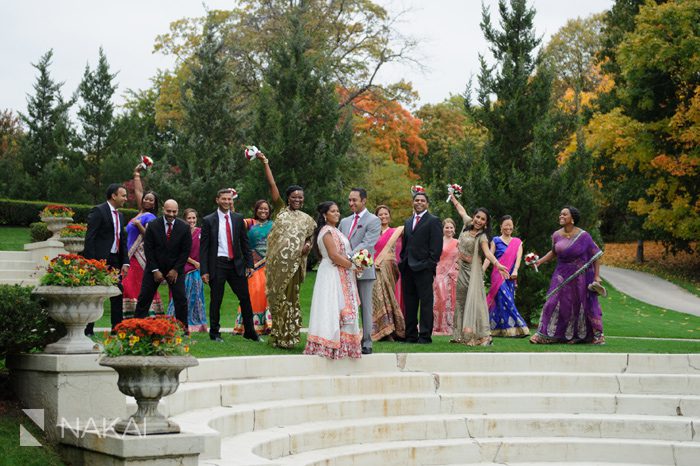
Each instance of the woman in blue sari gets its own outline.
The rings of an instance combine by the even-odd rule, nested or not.
[[[130,267],[127,275],[122,282],[123,288],[123,313],[124,319],[133,318],[135,313],[135,308],[141,288],[146,260],[143,241],[147,225],[156,218],[159,206],[157,195],[153,191],[144,192],[138,165],[134,173],[134,190],[139,213],[126,225],[128,254]],[[156,290],[153,301],[149,310],[149,315],[164,315],[164,309],[160,295]]]
[[[254,207],[254,218],[244,219],[248,232],[248,242],[252,253],[254,266],[252,275],[248,278],[249,293],[253,312],[254,327],[258,334],[269,334],[273,325],[266,295],[266,280],[265,269],[267,250],[267,239],[274,221],[270,220],[271,206],[265,199],[257,201]],[[240,308],[239,306],[234,330],[234,334],[243,334],[244,330]]]

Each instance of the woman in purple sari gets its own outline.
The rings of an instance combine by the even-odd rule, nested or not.
[[[491,337],[524,337],[529,335],[529,328],[515,306],[515,296],[516,282],[523,252],[522,241],[516,237],[512,237],[514,226],[511,215],[506,215],[501,218],[500,236],[494,237],[491,243],[491,251],[501,264],[508,268],[510,275],[510,279],[504,279],[497,269],[493,269],[491,276],[491,286],[487,298],[491,331]],[[490,261],[486,259],[484,263],[484,272],[488,266]]]
[[[587,232],[575,226],[580,220],[580,213],[576,208],[567,206],[562,209],[559,216],[559,222],[562,227],[552,235],[552,249],[545,255],[534,263],[538,266],[557,256],[557,266],[553,274],[537,332],[529,341],[534,344],[565,343],[581,343],[604,344],[605,340],[603,333],[602,313],[597,294],[588,288],[593,284],[600,289],[599,263],[598,259],[603,253]]]

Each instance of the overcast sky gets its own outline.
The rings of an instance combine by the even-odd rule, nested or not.
[[[204,12],[203,2],[194,0],[0,0],[0,53],[2,68],[0,75],[0,109],[26,111],[26,94],[31,93],[36,73],[30,63],[36,63],[42,54],[53,47],[54,55],[51,73],[55,80],[65,82],[62,93],[67,97],[76,90],[87,62],[94,68],[100,45],[104,49],[113,72],[118,71],[116,103],[122,103],[125,89],[141,89],[150,86],[150,79],[159,68],[166,69],[172,65],[172,58],[153,53],[154,38],[167,31],[171,21],[185,17],[203,16]],[[481,0],[374,0],[393,11],[407,8],[411,10],[399,25],[400,33],[420,39],[420,45],[416,55],[426,68],[391,66],[379,76],[382,82],[392,82],[402,78],[413,83],[420,96],[420,103],[438,103],[452,94],[462,93],[469,76],[478,72],[478,53],[487,54],[487,48],[480,27]],[[537,33],[544,36],[545,41],[571,18],[582,17],[608,9],[613,0],[530,0],[537,11],[535,23]],[[236,3],[230,0],[206,0],[209,9],[227,9]],[[490,6],[493,19],[497,19],[497,0],[484,0]]]

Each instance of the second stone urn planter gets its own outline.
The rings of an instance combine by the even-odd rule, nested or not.
[[[158,411],[158,406],[160,399],[175,392],[179,385],[179,373],[186,368],[199,365],[197,359],[191,356],[119,356],[115,357],[101,357],[100,365],[113,368],[118,374],[118,387],[121,392],[136,399],[138,410],[127,419],[119,421],[114,427],[116,432],[134,435],[144,435],[174,433],[180,433],[180,427],[174,422],[169,420]]]
[[[60,240],[64,245],[64,249],[70,253],[74,254],[78,254],[83,252],[84,248],[85,238],[83,237],[61,237]]]
[[[55,240],[61,240],[59,233],[64,227],[73,222],[73,217],[64,217],[42,216],[41,219],[42,222],[46,223],[48,230],[53,233],[53,236],[48,239]]]
[[[120,290],[115,286],[80,286],[76,287],[58,286],[38,286],[33,293],[46,299],[49,303],[48,312],[51,318],[66,325],[67,334],[57,342],[47,345],[43,352],[57,354],[68,354],[91,353],[99,351],[94,341],[84,335],[85,326],[89,323],[97,321],[103,315],[103,304],[105,299],[120,294]]]

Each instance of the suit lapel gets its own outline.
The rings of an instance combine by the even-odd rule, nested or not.
[[[219,223],[218,208],[217,210],[214,214],[212,221],[212,237],[215,238],[217,247],[218,247],[219,229]]]

